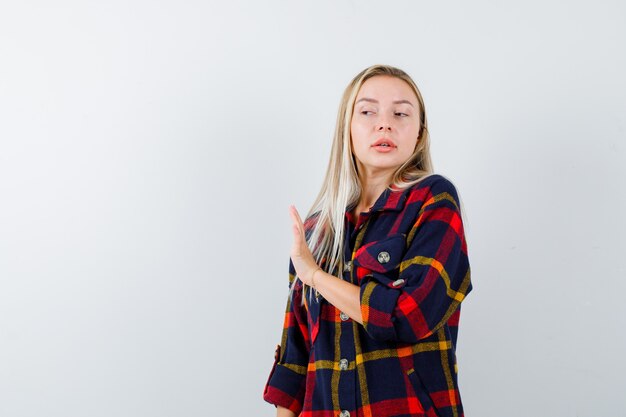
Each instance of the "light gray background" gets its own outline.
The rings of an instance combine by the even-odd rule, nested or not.
[[[356,73],[375,62],[395,65],[411,73],[423,92],[429,118],[435,169],[456,184],[467,214],[466,230],[475,289],[464,304],[458,350],[461,393],[468,417],[565,416],[625,416],[625,235],[626,7],[622,1],[427,2],[423,1],[115,1],[2,1],[0,15],[0,416],[273,416],[274,408],[260,399],[281,330],[287,287],[290,237],[288,204],[306,212],[321,186],[341,91]]]

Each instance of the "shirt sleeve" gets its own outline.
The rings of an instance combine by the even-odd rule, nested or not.
[[[281,343],[276,349],[274,363],[264,390],[263,399],[269,403],[287,408],[298,415],[302,409],[305,391],[306,372],[309,358],[310,346],[306,309],[301,305],[302,295],[302,284],[299,280],[294,283],[295,277],[295,269],[290,259],[289,271],[290,285],[295,286],[289,295],[285,312]]]
[[[443,177],[432,184],[408,235],[401,234],[393,235],[365,249],[355,261],[361,270],[356,273],[362,276],[360,295],[364,328],[371,337],[380,340],[414,343],[433,334],[449,320],[471,289],[469,259],[456,189],[450,181]]]

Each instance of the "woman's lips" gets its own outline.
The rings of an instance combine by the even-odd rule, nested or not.
[[[388,153],[397,148],[396,144],[395,143],[391,138],[382,136],[384,137],[381,137],[372,144],[371,147],[375,149],[377,152],[382,153]]]
[[[380,137],[372,146],[376,151],[382,153],[386,153],[390,152],[397,147],[391,138],[385,137]]]
[[[374,146],[372,146],[375,150],[382,153],[386,153],[390,152],[396,148],[397,147],[392,146],[376,145]]]

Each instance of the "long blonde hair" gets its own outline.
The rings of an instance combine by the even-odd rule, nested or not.
[[[317,263],[327,272],[332,274],[334,270],[342,271],[344,260],[344,223],[346,210],[357,205],[361,196],[362,186],[357,170],[351,142],[351,133],[350,129],[355,100],[363,83],[372,77],[384,75],[398,78],[406,82],[414,92],[418,100],[420,126],[417,144],[411,157],[393,173],[392,184],[399,189],[404,189],[413,185],[425,177],[433,173],[429,147],[429,136],[424,104],[420,91],[409,75],[400,69],[386,65],[372,65],[355,76],[346,88],[339,106],[331,153],[323,185],[306,217],[307,243]]]

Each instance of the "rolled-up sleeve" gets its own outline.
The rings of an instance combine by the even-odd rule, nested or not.
[[[274,362],[264,390],[263,399],[269,403],[287,408],[298,415],[302,409],[305,392],[306,374],[309,357],[310,347],[306,310],[301,304],[302,294],[302,282],[296,281],[294,285],[295,271],[290,259],[290,284],[295,286],[289,296],[285,312],[281,343],[276,349]]]
[[[363,275],[360,293],[364,328],[373,339],[414,343],[433,334],[450,319],[471,289],[469,260],[457,192],[450,180],[443,178],[433,183],[427,196],[420,208],[409,234],[392,236],[363,250],[361,264],[366,264],[361,271]],[[375,262],[382,263],[378,268]]]

